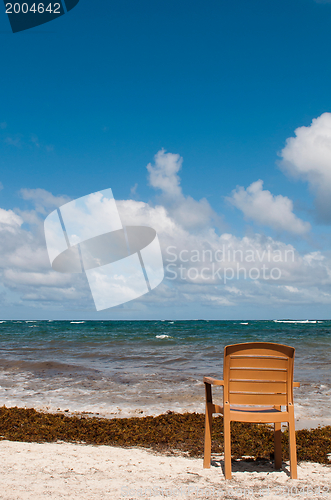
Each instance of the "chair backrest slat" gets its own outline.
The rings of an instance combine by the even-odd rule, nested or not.
[[[252,367],[259,368],[266,368],[279,369],[283,369],[287,370],[288,359],[284,357],[285,358],[272,358],[271,356],[257,357],[252,356],[248,357],[240,356],[242,357],[235,357],[231,356],[231,368],[237,367],[244,368],[242,367],[254,368]]]
[[[248,380],[236,380],[230,379],[229,384],[229,389],[230,393],[234,392],[246,394],[247,393],[252,393],[275,394],[286,394],[287,388],[287,382],[281,382],[265,380],[260,381]]]
[[[230,380],[267,380],[280,381],[287,382],[287,369],[280,369],[258,368],[252,368],[244,367],[246,368],[234,367],[230,367]]]
[[[262,394],[238,394],[234,393],[236,394],[231,394],[230,401],[230,405],[241,405],[264,406],[276,406],[287,405],[287,401],[285,396],[280,394],[274,394],[270,395]]]
[[[294,348],[278,344],[258,342],[254,343],[238,344],[225,347],[224,353],[224,394],[225,400],[231,404],[242,405],[288,405],[288,403],[293,401],[293,370]]]

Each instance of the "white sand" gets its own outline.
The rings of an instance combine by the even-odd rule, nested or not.
[[[270,500],[295,498],[306,499],[316,499],[331,498],[331,467],[312,463],[300,463],[298,469],[298,480],[289,480],[289,467],[286,463],[281,471],[274,471],[272,464],[254,463],[240,461],[233,463],[233,479],[225,482],[222,470],[222,462],[217,458],[210,469],[203,469],[201,459],[162,455],[136,448],[125,449],[116,447],[61,443],[51,443],[43,444],[0,441],[0,498],[7,500],[36,500],[48,498],[54,499],[105,500],[150,498],[199,499],[266,498]]]

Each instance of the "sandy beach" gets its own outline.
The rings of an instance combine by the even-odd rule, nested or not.
[[[281,471],[274,471],[272,463],[237,461],[233,462],[233,480],[224,481],[221,456],[214,457],[211,469],[202,469],[202,458],[191,458],[175,455],[171,456],[136,448],[125,448],[62,443],[48,443],[44,444],[0,441],[0,471],[1,483],[0,498],[6,500],[39,500],[47,498],[57,499],[84,500],[159,498],[215,499],[224,498],[267,498],[271,500],[292,498],[309,499],[331,498],[331,466],[305,462],[300,463],[298,467],[298,480],[289,479],[289,466],[285,462]]]

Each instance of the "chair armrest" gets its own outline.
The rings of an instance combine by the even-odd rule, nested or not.
[[[207,384],[218,386],[224,386],[224,381],[222,380],[218,380],[214,378],[205,376],[203,379],[203,382]]]
[[[293,382],[293,387],[300,387],[300,382]]]

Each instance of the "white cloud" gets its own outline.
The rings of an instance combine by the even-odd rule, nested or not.
[[[183,160],[178,154],[166,153],[163,148],[154,157],[155,162],[154,167],[151,163],[146,166],[149,173],[149,184],[156,189],[160,189],[162,193],[160,199],[161,203],[165,206],[170,216],[184,228],[192,230],[199,230],[209,226],[212,221],[219,227],[221,219],[213,210],[208,201],[204,198],[198,201],[189,196],[183,194],[178,173],[182,166]]]
[[[7,230],[11,230],[23,224],[23,220],[21,217],[11,210],[5,210],[1,208],[0,209],[0,224],[3,225],[7,226]]]
[[[285,231],[300,235],[305,234],[310,228],[310,224],[299,219],[293,212],[293,202],[288,197],[280,195],[273,195],[269,190],[263,190],[263,181],[259,180],[254,182],[246,189],[240,186],[232,191],[232,196],[227,198],[230,203],[243,212],[245,218],[253,221],[261,225],[269,226],[278,231]]]
[[[271,301],[274,294],[279,302],[280,298],[279,286],[307,287],[312,286],[329,289],[331,285],[331,259],[320,252],[312,252],[302,256],[293,246],[274,239],[257,234],[240,238],[228,233],[218,235],[211,226],[199,232],[193,232],[184,228],[170,216],[165,207],[158,205],[153,207],[146,203],[132,200],[117,201],[117,206],[124,225],[145,225],[153,227],[157,231],[163,252],[167,278],[164,282],[165,286],[171,286],[171,293],[179,299],[178,294],[187,294],[205,303],[210,296],[221,296],[233,304],[248,301],[259,303],[253,283],[258,269],[260,274],[260,282]],[[236,294],[224,286],[224,271],[229,279],[225,285],[235,284]],[[275,280],[270,279],[270,270],[278,268],[274,272]],[[265,280],[263,276],[263,266],[265,266]]]
[[[292,137],[287,139],[285,148],[281,151],[280,155],[282,158],[281,166],[284,171],[290,175],[308,182],[312,191],[316,196],[316,207],[320,220],[326,223],[331,223],[331,113],[324,113],[319,117],[312,120],[312,124],[307,127],[300,127],[295,130],[296,137]]]
[[[28,189],[24,188],[20,190],[20,194],[23,199],[31,201],[34,204],[36,211],[42,214],[47,214],[51,209],[57,208],[66,203],[70,201],[69,197],[65,195],[59,196],[55,196],[51,193],[43,189],[38,188],[36,189]]]
[[[135,183],[134,186],[133,185],[130,189],[130,193],[132,196],[136,196],[137,193],[138,183]]]
[[[27,148],[31,149],[33,146],[39,149],[45,150],[48,152],[54,151],[54,146],[51,144],[43,144],[35,134],[31,134],[29,138],[28,138],[22,134],[18,133],[4,138],[4,142],[9,145],[18,148]],[[3,122],[4,123],[0,123],[0,129],[4,129],[7,127],[7,123]]]
[[[31,137],[31,142],[38,148],[40,148],[40,144],[39,140],[37,136],[33,134]]]
[[[183,195],[178,174],[182,161],[178,155],[170,155],[165,162],[157,160],[165,154],[164,150],[156,156],[157,173],[150,184],[163,190],[157,205],[131,200],[116,201],[123,225],[149,225],[157,231],[163,252],[166,276],[163,284],[150,295],[146,295],[140,302],[156,305],[164,302],[168,305],[176,307],[179,303],[188,309],[196,304],[212,309],[218,306],[234,307],[240,304],[249,306],[277,304],[331,304],[331,258],[319,252],[312,252],[302,256],[294,247],[277,240],[257,234],[242,238],[226,233],[218,235],[211,217],[204,217],[204,224],[193,228],[183,222],[179,206],[166,194],[175,192],[175,199],[184,204],[184,208],[189,211],[189,198]],[[261,180],[245,190],[241,188],[234,191],[249,213],[248,205],[252,211],[252,215],[262,223],[266,222],[278,230],[286,230],[296,234],[304,234],[311,226],[294,215],[292,201],[283,195],[275,196],[263,188]],[[262,271],[264,265],[267,278],[271,269],[278,268],[274,273],[277,279],[264,279]],[[202,203],[194,200],[190,212],[199,212]],[[257,268],[261,275],[259,280],[250,279],[250,274],[255,277]],[[222,262],[215,261],[215,257],[220,258],[220,251],[226,257]],[[224,272],[228,274],[229,280],[224,284]],[[155,173],[153,166],[149,165],[149,173]],[[221,271],[213,277],[213,269]],[[211,253],[213,262],[207,259]],[[240,270],[238,280],[237,271],[238,265]],[[173,263],[173,253],[176,259]]]
[[[20,135],[18,135],[14,137],[10,137],[10,136],[5,138],[5,142],[10,145],[15,147],[20,148],[22,147],[22,139]]]
[[[47,253],[43,231],[43,218],[35,210],[16,213],[12,210],[5,210],[0,207],[0,280],[5,290],[14,292],[18,302],[29,301],[30,305],[37,308],[50,306],[57,303],[62,309],[67,300],[75,307],[90,307],[93,311],[93,303],[89,293],[85,277],[81,275],[73,275],[57,273],[51,269]],[[44,190],[38,190],[34,193],[28,190],[24,190],[27,198],[40,204],[43,199],[48,210],[50,206],[63,202],[63,198],[56,197]],[[11,294],[6,298],[6,293],[2,298],[3,305],[7,302],[13,303],[13,298]],[[40,206],[38,210],[42,213],[47,211],[45,206]],[[22,228],[23,221],[29,224],[29,228]]]
[[[54,287],[60,287],[64,285],[68,285],[70,282],[70,274],[55,273],[50,270],[42,272],[30,272],[19,270],[10,269],[6,269],[3,274],[5,280],[14,284],[19,285]]]
[[[150,185],[161,190],[165,194],[170,197],[175,198],[182,196],[182,191],[180,185],[180,179],[177,172],[181,169],[183,160],[179,154],[166,153],[164,149],[162,149],[154,156],[155,163],[154,167],[150,162],[147,166],[147,170],[149,171],[149,181]]]
[[[116,203],[123,225],[144,225],[152,227],[157,231],[162,248],[166,273],[166,277],[162,284],[150,293],[133,302],[123,306],[124,318],[127,311],[138,310],[137,314],[154,314],[158,316],[163,308],[180,308],[184,317],[196,317],[195,312],[200,306],[209,309],[213,315],[222,308],[260,307],[292,305],[331,304],[331,255],[316,251],[302,255],[294,247],[279,240],[257,234],[241,237],[226,233],[218,234],[215,228],[215,215],[206,199],[198,201],[182,193],[178,173],[182,162],[179,156],[160,151],[156,156],[155,166],[149,165],[150,180],[153,186],[161,190],[161,195],[155,204],[132,200],[120,200]],[[84,274],[58,274],[50,268],[43,232],[43,221],[49,211],[69,200],[66,196],[57,197],[43,189],[29,190],[25,189],[20,192],[25,199],[37,208],[18,213],[11,210],[0,210],[0,273],[3,289],[17,297],[17,303],[28,304],[35,308],[84,309],[94,312],[93,300]],[[259,211],[264,212],[267,204],[275,228],[295,231],[299,234],[305,223],[294,216],[292,202],[286,197],[273,195],[262,188],[262,180],[246,189],[238,188],[235,192],[243,203],[255,207],[258,199],[263,206]],[[278,268],[280,274],[275,273],[276,279],[268,278],[271,268]],[[260,271],[260,278],[255,280],[256,270]],[[262,274],[263,265],[266,270],[266,280]],[[227,281],[223,280],[226,271]]]

